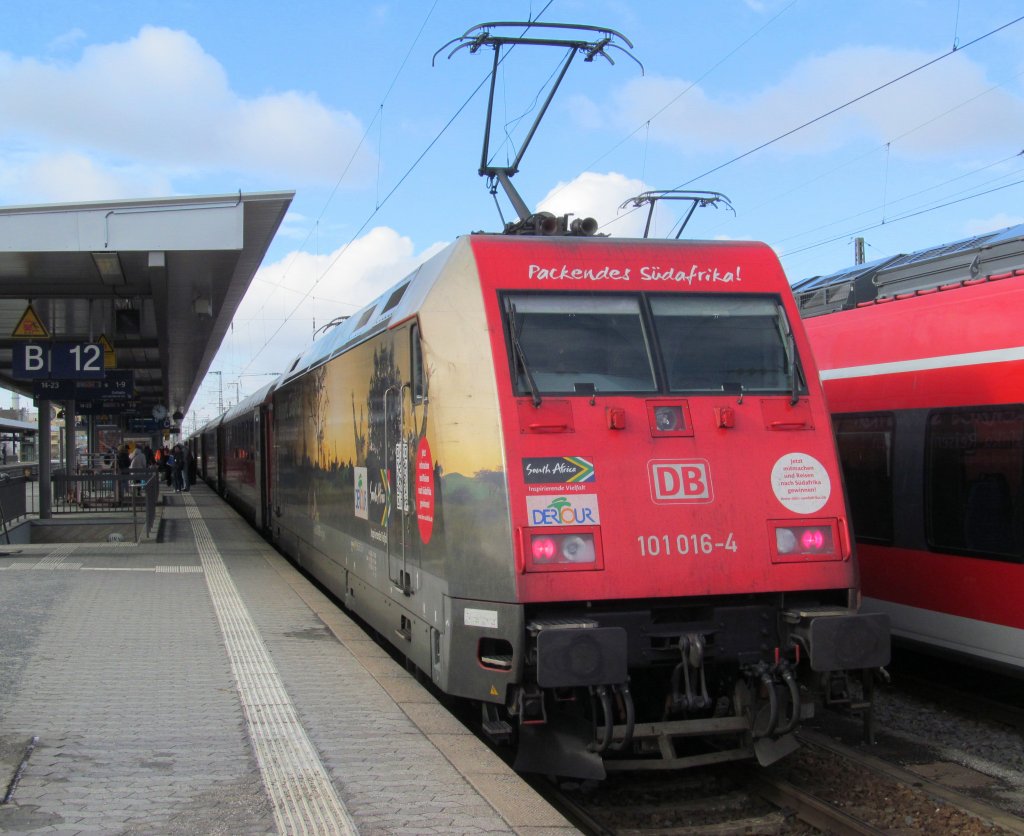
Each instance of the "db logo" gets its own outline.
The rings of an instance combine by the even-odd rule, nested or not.
[[[700,459],[693,460],[656,460],[648,462],[648,467],[653,501],[659,503],[711,502],[713,495],[708,461]]]

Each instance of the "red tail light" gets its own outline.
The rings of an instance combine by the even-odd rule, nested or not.
[[[820,552],[830,539],[831,532],[818,528],[808,528],[803,530],[800,536],[800,540],[802,548],[805,553]]]
[[[531,550],[534,563],[540,563],[549,562],[554,559],[556,552],[556,546],[554,538],[547,536],[535,536],[531,538]]]
[[[832,520],[810,520],[798,525],[776,522],[769,523],[772,536],[772,554],[773,562],[794,562],[812,560],[840,560],[841,556],[837,547],[836,521]]]
[[[542,531],[535,529],[524,529],[522,533],[523,553],[525,558],[523,571],[528,572],[572,570],[592,570],[604,568],[598,536],[595,529],[576,530],[568,531],[564,528],[556,532]]]

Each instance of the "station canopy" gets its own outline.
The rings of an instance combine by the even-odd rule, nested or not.
[[[240,303],[294,197],[294,192],[258,193],[0,208],[0,386],[36,399],[83,402],[82,406],[131,417],[186,413],[206,375]],[[79,365],[96,368],[96,345],[103,349],[103,379],[133,380],[134,395],[112,401],[103,390],[77,380]],[[37,369],[44,355],[53,370],[43,373]],[[69,355],[74,372],[67,373]]]

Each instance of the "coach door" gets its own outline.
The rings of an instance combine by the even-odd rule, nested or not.
[[[269,532],[271,527],[271,498],[272,494],[271,467],[273,437],[272,436],[272,413],[273,407],[272,403],[259,406],[259,413],[261,420],[258,430],[259,436],[256,446],[256,453],[258,457],[256,467],[256,475],[260,497],[259,522],[261,531]]]
[[[405,430],[406,422],[405,402],[409,384],[397,384],[386,389],[384,397],[385,427],[385,448],[388,460],[387,470],[391,479],[390,492],[390,508],[388,512],[387,537],[389,580],[407,595],[412,592],[412,580],[407,563],[409,498],[409,446]]]
[[[416,536],[416,509],[414,479],[417,441],[425,430],[426,411],[426,397],[419,337],[419,326],[415,323],[409,330],[409,356],[410,380],[390,387],[385,394],[385,430],[393,428],[385,446],[389,457],[388,468],[392,478],[392,507],[388,527],[388,559],[390,580],[408,596],[414,593],[413,569],[418,563],[418,551],[413,540]],[[422,427],[417,423],[422,420]]]

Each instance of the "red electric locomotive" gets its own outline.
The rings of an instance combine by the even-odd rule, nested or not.
[[[217,450],[220,485],[290,557],[320,580],[446,693],[479,703],[485,733],[516,745],[519,769],[598,778],[611,768],[674,768],[755,756],[768,763],[796,747],[792,731],[822,703],[860,699],[846,676],[888,663],[887,617],[858,614],[858,581],[829,415],[793,298],[776,256],[765,244],[593,238],[596,222],[531,212],[511,184],[537,121],[510,166],[492,166],[487,149],[500,52],[506,46],[565,48],[567,58],[539,116],[577,52],[588,62],[630,45],[619,33],[590,25],[484,23],[451,42],[452,52],[495,50],[480,173],[505,190],[519,218],[500,235],[463,236],[312,346],[279,380],[219,424],[203,448]],[[241,448],[225,436],[234,429],[249,442],[243,467],[227,462]],[[241,489],[232,482],[257,474],[259,489]]]
[[[518,768],[597,778],[612,768],[672,768],[754,756],[767,763],[796,747],[791,732],[823,702],[853,699],[846,674],[888,663],[888,624],[884,616],[857,614],[858,581],[830,422],[808,345],[785,277],[773,252],[762,244],[474,234],[463,237],[312,346],[284,376],[221,422],[218,472],[228,494],[245,507],[278,546],[397,647],[443,691],[481,704],[485,731],[518,746]],[[244,423],[263,486],[256,492],[231,487],[250,472],[224,461],[238,445],[226,442],[225,429]]]
[[[1019,331],[1024,308],[1024,226],[1020,226],[802,282],[794,286],[832,411],[858,545],[865,609],[890,615],[894,637],[918,647],[1019,674],[1024,673],[1024,612],[1020,605],[1024,584],[1024,355]]]

